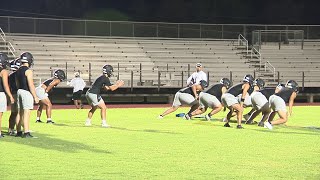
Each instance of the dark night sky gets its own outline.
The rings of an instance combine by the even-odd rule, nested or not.
[[[283,0],[271,1],[251,0],[157,0],[93,0],[1,0],[0,15],[44,17],[93,19],[114,20],[147,21],[205,23],[228,23],[239,24],[243,23],[254,24],[320,24],[320,2],[316,0],[305,1],[301,0]]]

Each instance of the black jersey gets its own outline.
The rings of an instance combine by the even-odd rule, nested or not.
[[[46,85],[48,87],[50,83],[55,79],[51,78],[46,80],[42,83],[42,84]]]
[[[222,88],[225,86],[222,84],[214,84],[216,85],[212,85],[203,91],[202,92],[210,94],[214,96],[219,100],[221,101],[222,92]]]
[[[8,81],[11,93],[14,94],[16,94],[18,89],[17,88],[15,77],[16,77],[16,72],[12,72],[9,76]]]
[[[0,92],[4,92],[4,88],[2,78],[0,78]],[[1,71],[5,69],[1,68],[0,68],[0,72],[3,72]]]
[[[227,93],[229,93],[235,96],[237,96],[242,93],[243,89],[242,91],[242,87],[244,83],[241,83],[237,84],[233,86],[229,89],[228,89]]]
[[[287,103],[288,103],[291,96],[294,91],[293,89],[285,87],[284,87],[277,93],[274,94],[280,97]]]
[[[109,78],[104,75],[102,75],[96,79],[92,86],[88,91],[91,93],[96,94],[100,94],[101,90],[101,88],[102,88],[106,86],[110,86],[112,85],[109,79]]]
[[[192,87],[187,87],[180,89],[179,92],[183,93],[192,94],[190,95],[194,96],[194,94],[192,90]]]
[[[267,98],[265,99],[270,99],[268,98],[272,95],[274,90],[272,89],[263,89],[261,90],[257,91],[261,93]]]
[[[15,76],[16,80],[17,88],[19,89],[23,89],[29,91],[30,91],[26,75],[25,76],[25,72],[29,69],[27,66],[21,66],[16,72],[16,78]]]

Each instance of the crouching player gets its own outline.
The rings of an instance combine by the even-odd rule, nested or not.
[[[36,94],[40,101],[39,100],[39,105],[37,111],[37,117],[36,121],[37,123],[41,123],[42,122],[40,119],[42,112],[42,111],[44,107],[46,108],[47,122],[52,124],[55,122],[51,119],[52,111],[52,104],[48,96],[48,93],[61,82],[66,79],[65,73],[64,71],[59,69],[60,70],[56,70],[53,74],[53,77],[44,81],[42,84],[35,89],[36,90]]]
[[[219,83],[211,86],[206,89],[199,94],[199,104],[200,104],[199,108],[191,113],[191,116],[200,115],[198,114],[203,114],[207,109],[209,107],[213,110],[205,116],[205,119],[209,121],[212,117],[215,114],[221,111],[223,107],[221,103],[221,97],[227,90],[232,85],[231,81],[227,78],[222,78]]]
[[[290,80],[286,83],[285,87],[280,89],[280,91],[269,97],[269,103],[272,110],[267,122],[264,123],[267,128],[269,129],[273,129],[273,125],[283,124],[287,122],[288,119],[287,114],[286,103],[288,103],[289,107],[289,114],[291,117],[292,113],[292,109],[294,101],[297,95],[299,87],[295,80]],[[280,116],[277,120],[273,121],[274,117],[275,117],[276,113]]]
[[[254,90],[250,96],[251,96],[251,99],[253,108],[253,112],[248,119],[246,123],[247,124],[252,124],[255,117],[261,113],[262,113],[262,117],[259,123],[258,122],[258,126],[264,126],[264,123],[268,117],[271,111],[269,107],[269,103],[268,100],[271,94],[270,94],[269,90],[265,89],[265,82],[261,79],[259,78],[255,80],[253,84],[254,88]]]
[[[171,107],[165,111],[160,115],[159,114],[159,119],[161,119],[165,116],[177,110],[180,106],[185,105],[191,106],[191,107],[188,113],[185,115],[185,119],[189,120],[192,112],[195,110],[199,107],[198,98],[199,98],[198,95],[200,91],[204,90],[204,88],[206,88],[208,84],[207,83],[205,80],[201,80],[199,84],[195,84],[190,87],[183,88],[178,91],[175,95],[172,107]]]
[[[87,119],[85,123],[86,126],[91,126],[91,120],[93,115],[97,108],[101,108],[101,113],[102,127],[109,127],[109,126],[106,121],[106,107],[105,103],[100,94],[101,94],[101,90],[102,88],[108,91],[109,90],[113,91],[124,85],[124,83],[122,80],[118,80],[115,84],[111,84],[110,79],[109,79],[113,74],[113,67],[110,65],[104,65],[102,69],[103,73],[101,76],[96,79],[91,88],[90,87],[86,93],[86,97],[88,102],[91,107],[91,109],[89,110]]]
[[[229,109],[229,111],[226,117],[226,122],[224,126],[226,127],[230,127],[229,123],[231,116],[232,118],[233,111],[236,111],[237,117],[237,127],[238,129],[242,129],[243,128],[241,125],[243,110],[243,104],[246,96],[248,92],[252,86],[253,81],[253,77],[252,76],[248,74],[249,75],[245,75],[243,79],[243,82],[235,85],[230,88],[226,93],[222,95],[222,101],[223,105]],[[243,94],[242,95],[240,103],[239,102],[237,98],[237,97],[239,94]]]

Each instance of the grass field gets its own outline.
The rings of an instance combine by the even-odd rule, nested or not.
[[[208,122],[198,118],[188,121],[175,117],[173,113],[161,120],[157,119],[158,115],[166,109],[164,108],[108,109],[108,122],[113,128],[100,128],[99,111],[95,114],[92,127],[84,127],[87,110],[54,110],[53,117],[56,122],[55,125],[34,123],[35,113],[33,110],[31,128],[36,139],[26,139],[6,136],[0,140],[1,156],[0,179],[320,179],[320,124],[319,115],[320,107],[312,106],[309,107],[294,107],[294,114],[289,121],[286,126],[278,126],[271,131],[254,125],[244,125],[244,129],[236,129],[234,122],[231,128],[225,128],[220,120],[226,113],[222,112],[215,116],[218,120]],[[7,130],[7,121],[9,112],[5,112],[3,123],[3,130]],[[179,109],[177,113],[186,111],[186,109]]]

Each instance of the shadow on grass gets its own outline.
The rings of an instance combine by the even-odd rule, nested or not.
[[[74,153],[83,150],[95,153],[110,154],[111,154],[111,152],[104,150],[95,149],[95,147],[87,145],[82,143],[69,141],[50,137],[50,136],[46,134],[34,133],[33,136],[38,137],[36,138],[25,138],[10,136],[6,136],[3,138],[1,138],[1,141],[9,142],[14,143],[30,146],[43,149],[52,150],[70,153]]]
[[[290,127],[280,127],[280,128],[278,126],[276,129],[270,130],[266,129],[261,127],[260,129],[249,129],[249,130],[268,133],[286,134],[298,134],[296,135],[300,134],[314,136],[319,136],[320,130],[315,130],[317,131],[310,129],[309,129],[302,127],[298,127],[294,128]],[[294,132],[290,131],[292,132],[277,131],[278,128],[280,129],[281,128],[288,129],[290,130],[291,129],[303,131],[307,131],[305,132]]]
[[[181,134],[183,133],[179,133],[170,131],[164,131],[152,129],[148,129],[140,130],[131,129],[120,127],[111,127],[112,129],[121,130],[129,131],[140,132],[156,133],[169,134]]]

